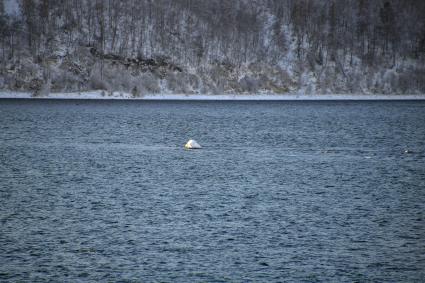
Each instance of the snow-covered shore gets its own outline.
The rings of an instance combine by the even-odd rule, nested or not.
[[[324,100],[425,100],[425,95],[387,95],[343,94],[325,94],[312,95],[292,94],[283,95],[265,94],[237,94],[233,95],[229,94],[218,95],[196,94],[154,94],[135,97],[128,93],[117,92],[111,93],[106,93],[102,91],[77,92],[69,93],[53,93],[46,95],[42,95],[34,97],[31,93],[24,92],[0,91],[0,99],[77,99],[110,100],[202,100],[235,101],[269,101]]]

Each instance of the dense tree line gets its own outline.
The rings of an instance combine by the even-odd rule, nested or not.
[[[227,64],[238,67],[247,63],[258,62],[275,65],[291,50],[295,50],[296,59],[314,66],[325,66],[331,62],[342,70],[360,60],[364,64],[393,64],[400,58],[414,58],[423,57],[425,53],[425,0],[386,0],[378,1],[356,0],[231,0],[78,0],[19,0],[21,15],[13,16],[4,13],[4,0],[0,0],[0,42],[2,50],[1,60],[6,61],[13,57],[29,55],[43,62],[60,50],[68,55],[81,46],[91,47],[103,54],[112,54],[133,58],[150,58],[163,57],[182,66],[203,66],[216,63]]]
[[[320,61],[329,59],[334,60],[339,53],[360,56],[372,62],[379,56],[416,56],[424,52],[425,32],[425,2],[420,0],[367,1],[363,0],[326,1],[310,0],[266,0],[262,1],[246,0],[229,1],[225,0],[125,0],[121,1],[107,0],[21,0],[20,5],[23,17],[11,19],[5,15],[3,0],[0,3],[1,14],[1,44],[7,47],[8,54],[19,48],[26,47],[35,56],[41,55],[58,45],[63,44],[70,47],[80,44],[91,45],[107,53],[149,57],[155,55],[165,55],[194,63],[198,60],[229,60],[235,63],[240,63],[248,60],[274,58],[284,51],[289,39],[284,38],[284,29],[290,29],[296,40],[297,56],[301,58],[313,53]],[[269,27],[273,35],[270,43],[264,29]]]

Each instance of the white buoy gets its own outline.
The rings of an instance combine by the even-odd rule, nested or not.
[[[201,149],[202,147],[194,140],[190,140],[185,144],[185,148],[188,149]]]

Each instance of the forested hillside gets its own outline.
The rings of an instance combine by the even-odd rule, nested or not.
[[[0,89],[31,91],[37,96],[47,92],[95,90],[131,92],[135,96],[151,93],[302,93],[310,94],[333,93],[425,93],[425,0],[367,1],[363,0],[141,0],[0,0]],[[19,7],[17,13],[10,13],[10,5]]]

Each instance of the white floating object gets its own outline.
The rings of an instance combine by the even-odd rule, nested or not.
[[[194,140],[190,140],[186,143],[185,148],[188,149],[201,149],[202,147]]]

